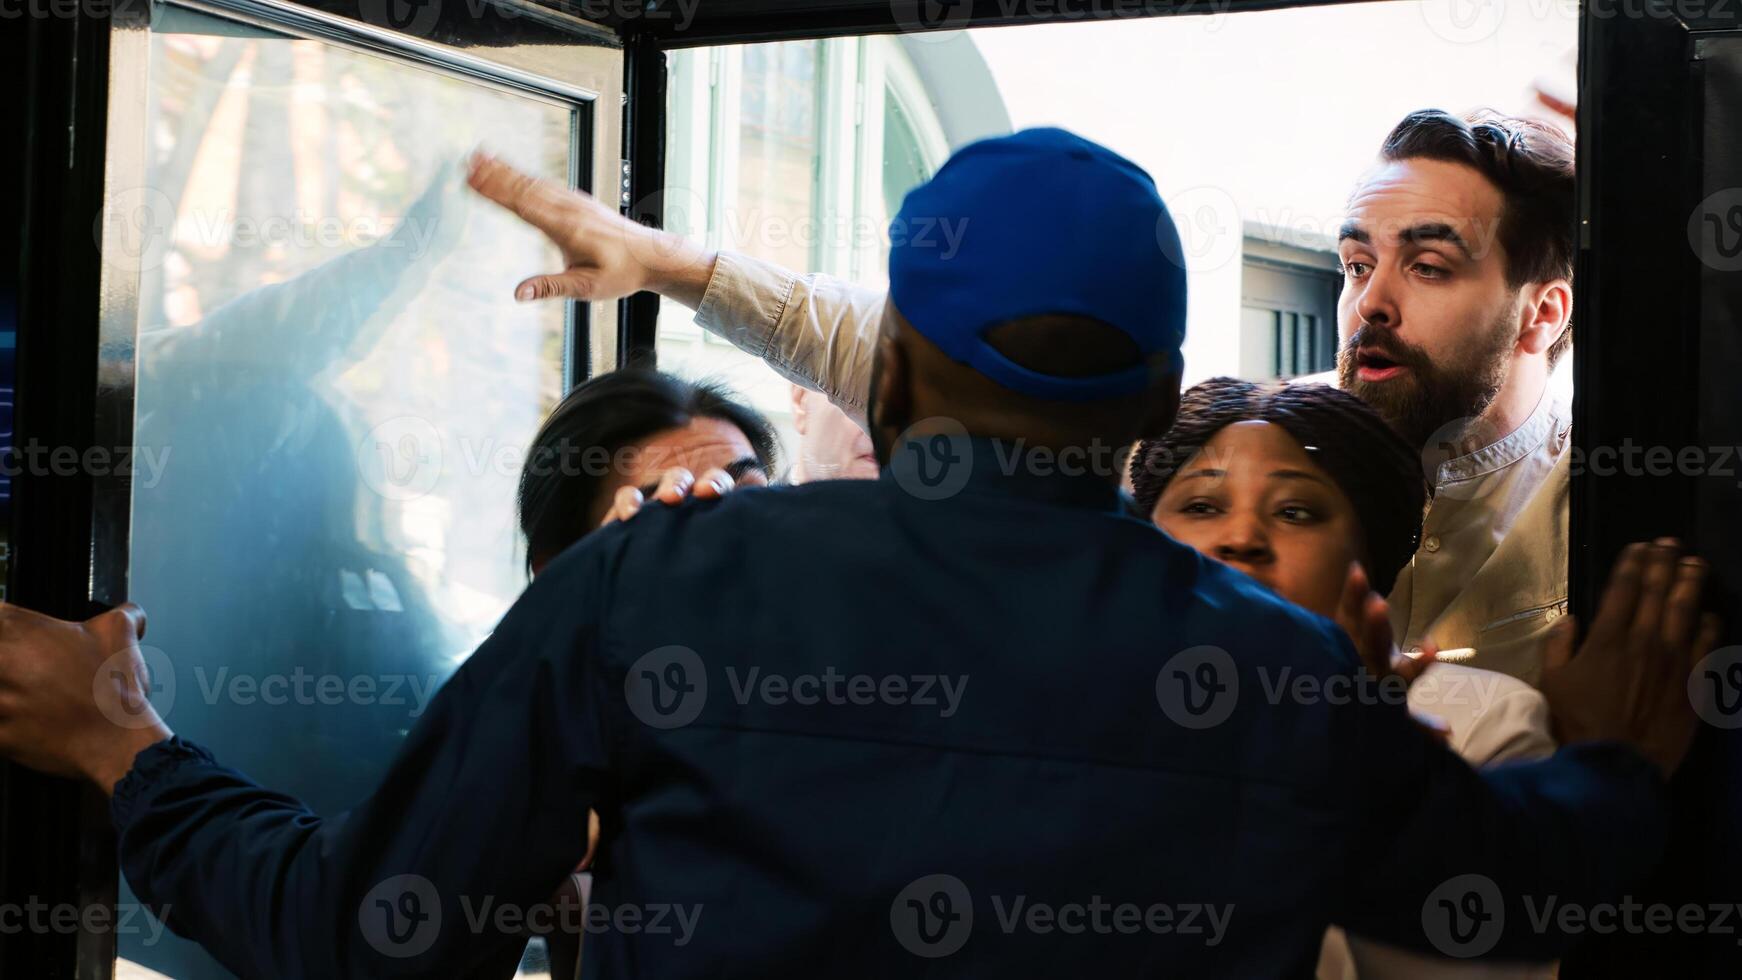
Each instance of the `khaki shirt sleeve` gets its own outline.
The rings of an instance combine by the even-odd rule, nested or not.
[[[778,266],[743,254],[721,251],[695,317],[698,325],[762,360],[781,375],[798,384],[819,390],[863,427],[871,368],[885,293],[823,275],[798,275]]]

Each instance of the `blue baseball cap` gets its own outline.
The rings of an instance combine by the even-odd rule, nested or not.
[[[954,153],[933,178],[910,192],[890,226],[889,294],[896,308],[916,330],[951,357],[1010,390],[1044,400],[1087,402],[1140,393],[1160,371],[1181,372],[1186,306],[1185,268],[1177,230],[1148,173],[1104,147],[1062,129],[1038,128],[973,143]],[[1143,364],[1101,376],[1058,377],[1021,366],[994,349],[983,337],[990,328],[1017,318],[1054,314],[1076,315],[1104,322],[1131,337],[1143,356]]]

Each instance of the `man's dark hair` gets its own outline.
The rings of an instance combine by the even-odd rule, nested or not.
[[[1514,287],[1560,278],[1571,281],[1574,269],[1576,216],[1574,145],[1563,131],[1547,123],[1480,110],[1460,118],[1440,110],[1422,110],[1407,115],[1384,140],[1380,155],[1386,161],[1429,159],[1461,164],[1475,169],[1501,190],[1504,200],[1498,235],[1506,254],[1508,283]],[[1547,353],[1552,368],[1572,342],[1571,323]]]
[[[1260,384],[1222,376],[1199,384],[1182,394],[1177,420],[1162,438],[1142,441],[1131,462],[1132,485],[1142,514],[1147,517],[1176,473],[1226,426],[1245,421],[1268,421],[1287,431],[1351,501],[1365,540],[1364,566],[1374,589],[1385,595],[1416,549],[1427,491],[1418,454],[1362,399],[1330,386],[1318,384]]]
[[[765,416],[739,402],[721,385],[687,381],[650,369],[629,367],[597,376],[575,387],[545,420],[528,451],[519,481],[518,500],[520,527],[526,538],[528,566],[555,556],[595,528],[590,524],[601,490],[620,452],[659,433],[684,427],[699,417],[728,422],[744,433],[763,469],[773,475],[777,459],[777,435]]]

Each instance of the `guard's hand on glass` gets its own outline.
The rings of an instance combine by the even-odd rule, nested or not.
[[[1700,613],[1700,601],[1708,569],[1704,560],[1684,555],[1678,541],[1667,539],[1629,545],[1618,558],[1585,641],[1574,651],[1576,629],[1570,615],[1557,624],[1545,642],[1542,693],[1548,699],[1556,741],[1623,740],[1633,744],[1668,776],[1677,768],[1687,752],[1697,728],[1697,718],[1687,690],[1691,670],[1718,642],[1722,625],[1716,615]]]
[[[107,793],[125,775],[140,750],[171,735],[147,698],[150,681],[139,645],[147,624],[142,609],[129,603],[82,622],[63,621],[13,605],[0,605],[0,753],[24,765],[56,775],[89,778]]]

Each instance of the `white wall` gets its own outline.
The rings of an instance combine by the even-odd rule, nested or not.
[[[1435,107],[1460,112],[1480,105],[1518,114],[1530,109],[1529,86],[1540,75],[1556,76],[1557,88],[1570,87],[1577,6],[1558,0],[1503,4],[1496,0],[1427,0],[1128,21],[982,29],[970,32],[993,73],[1015,126],[1060,125],[1107,145],[1150,170],[1180,225],[1191,263],[1186,382],[1238,371],[1241,218],[1334,234],[1346,194],[1392,126],[1411,109]]]

